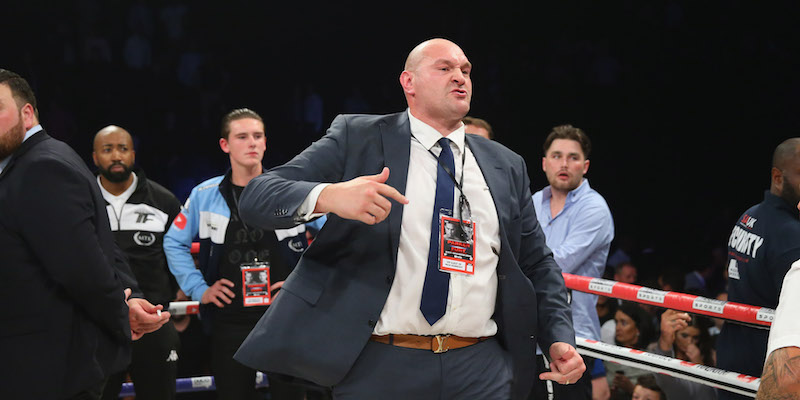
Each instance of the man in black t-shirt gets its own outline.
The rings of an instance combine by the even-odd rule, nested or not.
[[[244,188],[251,179],[262,173],[262,160],[266,147],[264,125],[260,116],[250,109],[237,109],[224,116],[219,146],[230,158],[231,168],[225,175],[212,178],[195,187],[164,239],[164,246],[170,268],[182,290],[194,300],[200,301],[203,324],[211,336],[211,363],[219,399],[251,399],[256,396],[255,385],[256,371],[233,360],[232,356],[263,314],[268,304],[268,283],[274,290],[286,279],[307,246],[304,225],[284,230],[266,230],[248,225],[239,218],[238,200]],[[270,395],[272,399],[304,399],[304,390],[269,376]],[[257,277],[268,268],[271,280],[263,285],[252,285],[247,282],[247,276]],[[200,241],[199,270],[195,268],[189,249],[196,237]]]
[[[734,227],[728,242],[728,301],[775,309],[777,305],[783,280],[792,263],[800,259],[800,221],[796,207],[800,199],[800,138],[792,138],[781,143],[774,151],[770,190],[765,192],[763,201],[747,210],[739,219]],[[728,370],[755,376],[760,376],[765,360],[769,331],[726,322],[717,341],[718,367]],[[720,391],[720,399],[747,398],[725,391]]]

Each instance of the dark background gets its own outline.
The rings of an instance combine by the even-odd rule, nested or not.
[[[733,224],[742,211],[759,201],[768,185],[772,149],[784,139],[798,135],[799,1],[616,1],[379,3],[333,2],[157,1],[82,0],[58,2],[28,1],[3,10],[1,66],[26,76],[37,93],[42,122],[49,133],[71,144],[91,165],[91,137],[108,123],[123,126],[135,136],[138,162],[151,178],[173,190],[181,201],[198,182],[225,171],[228,161],[217,145],[220,119],[229,109],[246,106],[259,112],[265,119],[268,138],[267,167],[287,161],[321,135],[335,115],[346,112],[389,113],[406,108],[397,79],[409,50],[430,37],[447,37],[460,45],[473,63],[474,97],[470,115],[485,118],[493,125],[500,141],[526,158],[534,192],[547,184],[541,169],[541,143],[554,125],[570,123],[585,130],[594,142],[589,180],[608,202],[615,219],[618,247],[627,237],[631,253],[648,255],[649,262],[689,270],[712,262],[712,251],[724,247]],[[323,104],[321,113],[310,112],[309,101]]]

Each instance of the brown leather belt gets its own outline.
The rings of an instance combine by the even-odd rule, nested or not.
[[[444,335],[426,336],[403,334],[390,334],[388,335],[372,335],[370,340],[377,342],[401,347],[426,350],[430,350],[436,353],[443,353],[451,349],[456,349],[465,347],[487,340],[489,337],[470,338],[453,335]]]

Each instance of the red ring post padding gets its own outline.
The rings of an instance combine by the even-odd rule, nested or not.
[[[756,325],[770,327],[774,317],[774,310],[769,308],[752,306],[744,304],[718,300],[704,297],[676,292],[669,292],[605,279],[585,277],[577,275],[562,273],[566,284],[569,289],[611,297],[698,314]]]

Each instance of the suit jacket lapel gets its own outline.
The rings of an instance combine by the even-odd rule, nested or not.
[[[385,166],[389,168],[390,174],[386,183],[405,195],[410,154],[410,126],[407,114],[403,112],[395,114],[396,118],[388,118],[381,121],[379,125],[381,130],[383,151]],[[398,250],[403,210],[403,204],[392,201],[392,208],[388,217],[391,245],[391,252],[393,259],[393,265],[396,265],[396,259]]]
[[[512,193],[507,176],[508,172],[504,170],[503,165],[497,157],[496,153],[492,151],[487,144],[479,140],[475,140],[466,134],[466,142],[474,156],[479,167],[483,174],[490,191],[497,213],[499,220],[501,235],[505,232],[504,228],[509,219],[509,207],[506,200],[509,194]]]

